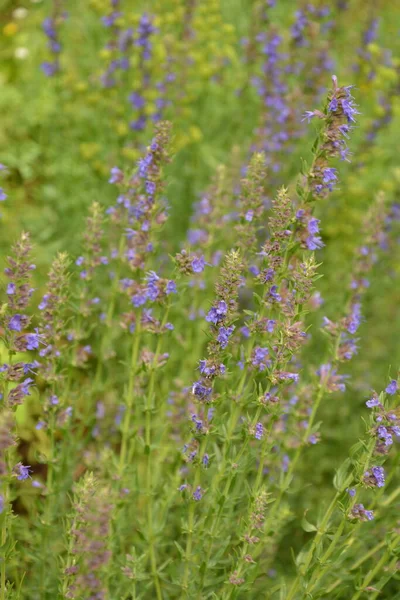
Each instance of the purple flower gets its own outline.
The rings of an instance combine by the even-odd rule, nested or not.
[[[218,302],[217,307],[212,307],[208,313],[206,317],[206,322],[211,322],[217,325],[219,322],[224,320],[227,314],[228,307],[225,301],[222,300]]]
[[[200,273],[204,270],[205,266],[205,260],[203,255],[199,256],[201,257],[196,257],[192,260],[191,264],[193,272],[196,273]]]
[[[152,162],[153,158],[152,154],[147,154],[146,156],[138,161],[139,172],[139,176],[143,178],[147,176],[148,169]]]
[[[38,306],[39,310],[44,310],[46,307],[47,309],[48,301],[49,297],[50,299],[50,294],[45,294],[42,299],[41,303]]]
[[[156,185],[153,181],[147,180],[146,181],[145,185],[146,191],[150,196],[153,196],[155,194],[156,190]]]
[[[119,183],[123,181],[124,175],[122,171],[117,167],[113,167],[110,172],[111,176],[108,183],[115,184]]]
[[[132,92],[129,97],[129,100],[133,107],[139,110],[141,110],[145,105],[145,101],[143,97],[137,92]]]
[[[151,301],[155,301],[159,295],[160,291],[157,285],[158,280],[159,282],[159,278],[158,276],[154,271],[150,271],[147,276],[146,281],[147,279],[147,296]]]
[[[10,320],[8,326],[10,330],[15,331],[22,331],[22,330],[26,323],[26,317],[23,315],[19,314],[15,314]]]
[[[269,268],[264,271],[263,270],[262,276],[263,282],[266,283],[270,281],[274,278],[275,272],[273,268]]]
[[[386,387],[385,392],[389,394],[389,395],[393,395],[396,393],[397,389],[397,382],[396,380],[392,380],[388,386]]]
[[[370,511],[365,509],[363,504],[355,504],[351,511],[350,516],[357,519],[361,521],[368,521],[373,520],[374,516],[373,511]]]
[[[30,466],[25,466],[20,463],[16,466],[16,469],[18,473],[17,479],[21,481],[28,479],[30,476],[29,474],[32,470]]]
[[[337,174],[336,176],[337,169],[333,168],[325,168],[323,171],[323,178],[322,180],[325,185],[326,183],[326,187],[331,191],[333,190],[333,186],[337,181]]]
[[[378,426],[377,431],[378,437],[384,441],[385,446],[389,446],[393,444],[393,439],[391,434],[387,429],[387,428],[383,426]]]
[[[305,111],[305,113],[303,115],[302,121],[303,121],[307,120],[309,124],[311,120],[311,119],[318,115],[314,112],[316,111]]]
[[[34,350],[39,348],[39,343],[43,343],[41,338],[45,337],[44,336],[38,333],[40,329],[36,328],[34,333],[30,333],[25,336],[26,345],[26,349],[29,350]]]
[[[352,307],[351,313],[348,320],[347,331],[352,334],[355,334],[361,322],[361,304],[359,303],[355,303]]]
[[[38,369],[41,365],[38,361],[34,361],[31,363],[25,363],[23,366],[24,375],[28,375],[30,373],[34,375],[36,375],[36,373],[35,369]]]
[[[272,333],[274,330],[276,324],[276,320],[269,319],[266,323],[266,330],[268,333]]]
[[[192,389],[192,394],[201,400],[206,401],[207,401],[212,393],[212,388],[207,387],[201,382],[203,381],[198,381],[193,384]]]
[[[199,501],[202,499],[204,492],[200,486],[199,485],[193,493],[193,499],[197,501]]]
[[[262,423],[260,422],[258,422],[255,427],[254,437],[258,440],[260,440],[263,438],[264,432],[264,428]]]
[[[271,365],[271,361],[267,359],[269,352],[268,348],[256,347],[253,353],[252,360],[252,365],[258,367],[259,371],[263,371]]]
[[[306,240],[306,244],[308,249],[312,251],[323,248],[324,244],[320,236],[308,236]]]
[[[250,337],[250,330],[248,326],[244,326],[240,328],[240,331],[243,336],[243,337],[248,338]]]
[[[8,284],[7,287],[6,291],[7,295],[14,295],[16,290],[16,286],[15,283],[12,282]]]
[[[268,295],[269,293],[269,297],[273,299],[274,301],[279,302],[281,301],[281,296],[278,292],[278,287],[277,285],[273,285],[270,289]]]
[[[367,401],[366,404],[367,407],[370,408],[381,406],[381,404],[378,397],[373,397]]]
[[[226,327],[221,326],[218,333],[217,340],[220,344],[223,349],[228,345],[228,343],[229,339],[233,332],[235,328],[234,326]]]
[[[1,187],[0,189],[0,201],[5,201],[7,198],[7,193],[6,195],[4,191]]]
[[[352,497],[354,497],[356,494],[356,490],[353,488],[346,488],[346,492]]]
[[[169,280],[166,285],[166,294],[177,293],[176,283],[172,280]]]
[[[341,101],[343,112],[344,113],[346,117],[348,122],[356,122],[355,115],[360,114],[356,109],[355,105],[353,104],[353,100],[350,94],[348,98],[343,98]]]
[[[365,484],[374,487],[383,487],[385,483],[385,473],[383,467],[378,466],[374,466],[369,470],[365,472],[363,478]]]
[[[319,233],[319,226],[320,220],[313,217],[308,221],[307,226],[308,232],[313,235]]]
[[[209,465],[209,456],[206,452],[206,455],[205,453],[202,459],[203,466],[207,468]]]
[[[202,431],[203,426],[203,422],[202,420],[197,418],[197,415],[193,414],[191,418],[191,419],[195,426],[197,431],[200,432]]]

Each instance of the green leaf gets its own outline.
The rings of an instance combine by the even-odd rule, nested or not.
[[[317,527],[311,523],[306,519],[306,515],[307,511],[305,511],[304,515],[301,522],[301,525],[304,531],[309,532],[313,532],[317,531]]]

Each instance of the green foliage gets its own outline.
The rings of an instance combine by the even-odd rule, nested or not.
[[[328,16],[320,4],[239,0],[121,0],[114,13],[109,0],[0,1],[0,158],[1,234],[3,276],[0,315],[0,387],[0,600],[201,598],[236,599],[397,598],[399,575],[399,438],[391,428],[399,423],[398,393],[387,387],[400,363],[398,306],[400,173],[397,150],[400,109],[400,43],[397,31],[400,7],[333,2]],[[343,106],[351,86],[360,114],[353,132],[339,133],[348,122]],[[339,160],[348,134],[352,162]],[[330,194],[326,170],[340,180]],[[40,66],[53,60],[56,70],[48,77]],[[50,16],[54,31],[43,31],[43,21]],[[305,110],[313,111],[308,123],[301,120]],[[304,24],[300,28],[298,10],[303,10]],[[381,19],[375,36],[373,18]],[[381,467],[387,480],[380,485]]]

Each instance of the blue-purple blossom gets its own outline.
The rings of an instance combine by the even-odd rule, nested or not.
[[[319,220],[313,217],[308,220],[307,226],[307,230],[310,235],[306,238],[306,244],[308,249],[313,251],[322,248],[324,245],[319,235]]]
[[[41,334],[39,334],[39,330],[40,329],[36,328],[34,333],[32,333],[26,334],[25,338],[26,344],[26,349],[29,350],[34,350],[39,348],[39,344],[44,342],[42,340],[45,336]]]
[[[7,199],[7,195],[1,187],[0,189],[0,201],[5,201]]]
[[[227,314],[228,309],[227,305],[225,301],[220,300],[217,305],[212,307],[209,311],[206,317],[206,320],[215,324],[218,324],[219,322],[224,320]]]
[[[30,477],[30,473],[32,470],[30,466],[25,466],[20,463],[16,466],[16,468],[15,469],[17,473],[17,479],[21,481],[28,479]]]
[[[273,299],[274,301],[279,302],[282,300],[281,296],[278,292],[278,286],[276,285],[272,285],[268,293],[269,297]]]
[[[216,375],[217,373],[222,374],[224,374],[226,370],[225,366],[222,362],[219,366],[217,366],[213,364],[209,365],[207,361],[203,359],[199,361],[199,369],[201,374],[206,376],[207,377],[212,377]]]
[[[172,293],[177,293],[177,290],[175,281],[169,279],[166,285],[166,294],[168,295]]]
[[[396,380],[392,380],[386,388],[385,391],[390,395],[394,395],[398,389],[397,382]]]
[[[269,353],[269,348],[256,347],[253,353],[252,360],[252,365],[258,367],[259,371],[263,371],[270,366],[271,362],[267,357]]]
[[[192,389],[192,394],[201,400],[207,401],[208,400],[212,393],[212,388],[210,388],[206,386],[201,382],[203,381],[198,381],[193,384]]]
[[[200,419],[198,419],[197,415],[193,414],[191,417],[192,422],[194,423],[195,427],[198,432],[201,432],[203,427],[203,421]]]
[[[374,487],[383,487],[385,483],[385,473],[383,467],[379,466],[374,466],[364,473],[363,479],[365,484]]]
[[[110,172],[111,174],[109,181],[109,183],[114,184],[116,184],[122,182],[124,177],[122,170],[117,167],[113,167]]]
[[[205,260],[203,254],[202,256],[193,258],[192,262],[191,263],[192,269],[194,273],[200,273],[204,270],[205,266]]]
[[[153,196],[155,194],[156,190],[156,186],[155,182],[148,180],[147,179],[145,184],[146,192],[151,196]]]
[[[254,436],[257,440],[261,440],[263,438],[264,432],[264,428],[262,423],[260,422],[259,422],[255,425],[255,429]]]
[[[24,315],[18,314],[14,314],[9,321],[8,326],[10,330],[21,332],[24,327],[26,322],[26,318]]]
[[[199,501],[202,499],[204,492],[200,486],[199,485],[193,493],[193,499],[197,501]]]
[[[303,121],[307,120],[309,124],[311,120],[311,119],[317,116],[318,115],[317,111],[313,110],[315,111],[305,111],[303,114],[302,122]]]
[[[355,504],[351,511],[350,516],[357,519],[361,521],[370,521],[374,519],[374,515],[373,511],[367,510],[365,509],[363,504]]]
[[[155,301],[159,295],[160,291],[157,285],[157,281],[158,282],[160,278],[158,276],[154,271],[150,271],[147,276],[146,281],[147,279],[147,296],[151,301]]]
[[[373,396],[372,398],[367,401],[366,402],[366,406],[369,408],[377,407],[381,407],[382,406],[377,396]]]
[[[221,326],[218,331],[218,333],[217,340],[223,349],[228,345],[228,343],[229,339],[233,332],[235,328],[234,326],[226,327]]]
[[[145,178],[147,177],[148,170],[153,160],[153,158],[152,154],[147,154],[137,162],[139,168],[138,170],[140,177]]]
[[[6,294],[9,295],[14,295],[16,290],[16,286],[15,283],[11,282],[7,284]]]
[[[352,334],[355,334],[361,322],[361,304],[359,303],[354,303],[352,307],[351,312],[348,319],[347,331]]]
[[[389,446],[393,444],[393,439],[391,434],[386,427],[381,425],[377,428],[377,432],[378,438],[384,441],[385,446]]]

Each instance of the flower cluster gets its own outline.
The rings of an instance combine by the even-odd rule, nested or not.
[[[346,141],[352,128],[352,124],[356,122],[357,109],[351,92],[352,86],[338,87],[336,76],[333,76],[333,87],[328,99],[327,107],[324,112],[317,110],[305,112],[305,118],[309,120],[315,117],[324,121],[324,125],[319,144],[312,167],[308,175],[308,185],[313,196],[324,196],[328,192],[332,192],[338,182],[337,169],[329,166],[329,159],[338,157],[342,160],[348,160],[349,151]]]
[[[207,348],[208,357],[200,362],[201,379],[195,382],[192,387],[192,393],[196,400],[203,402],[212,402],[212,381],[226,371],[222,361],[222,355],[235,328],[233,323],[236,318],[236,313],[238,305],[238,293],[241,282],[241,275],[243,264],[240,254],[232,250],[226,257],[220,272],[220,276],[216,284],[216,290],[217,298],[215,304],[209,309],[205,320],[211,324],[211,339]]]
[[[59,33],[58,28],[65,19],[67,14],[62,9],[62,0],[55,0],[54,5],[54,15],[45,19],[42,24],[43,31],[48,39],[48,48],[53,57],[51,61],[44,61],[41,65],[42,71],[47,77],[51,77],[60,71],[60,64],[59,55],[62,49],[61,43],[59,37]]]

